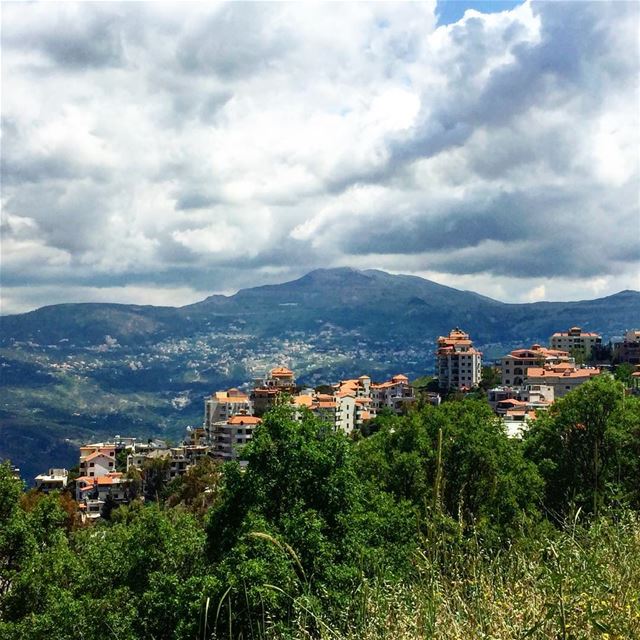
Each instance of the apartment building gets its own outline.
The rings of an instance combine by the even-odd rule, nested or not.
[[[542,385],[546,387],[552,387],[555,399],[561,398],[585,382],[600,374],[601,370],[595,367],[577,368],[573,365],[569,363],[560,363],[553,365],[546,365],[543,367],[532,367],[528,368],[525,382],[525,386]]]
[[[529,367],[541,367],[563,363],[575,364],[575,360],[570,355],[567,351],[545,348],[538,344],[534,344],[528,349],[517,349],[502,357],[500,361],[500,367],[501,381],[503,385],[512,386],[519,386],[523,385]]]
[[[590,357],[594,349],[602,344],[602,339],[599,334],[592,332],[585,332],[579,327],[575,326],[564,332],[558,332],[553,334],[550,339],[550,345],[551,349],[560,350],[571,352],[581,351],[586,359]]]
[[[277,403],[278,399],[284,394],[293,395],[297,394],[297,387],[295,377],[293,371],[283,366],[279,366],[270,370],[264,378],[259,378],[254,380],[254,388],[251,394],[251,398],[253,405],[253,413],[256,415],[262,415]]]
[[[236,388],[232,388],[225,391],[217,391],[209,397],[205,399],[205,414],[203,427],[209,439],[216,423],[223,422],[235,415],[242,414],[253,415],[253,403],[247,394]]]
[[[234,415],[227,420],[215,423],[211,439],[211,447],[214,457],[224,460],[231,460],[237,458],[242,448],[252,439],[255,428],[262,422],[261,418],[248,415]]]
[[[469,335],[460,329],[455,327],[448,336],[440,336],[437,341],[436,360],[436,373],[441,390],[468,390],[478,385],[481,380],[482,370],[482,353],[475,349]]]
[[[614,360],[619,363],[626,363],[634,365],[640,364],[640,330],[636,329],[633,329],[626,332],[623,341],[614,345]]]
[[[387,381],[380,383],[375,383],[371,384],[371,397],[372,401],[371,408],[376,413],[385,408],[390,409],[396,413],[400,413],[410,404],[415,402],[416,398],[413,387],[410,384],[407,376],[401,374],[397,374]]]

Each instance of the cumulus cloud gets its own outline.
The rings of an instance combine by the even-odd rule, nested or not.
[[[640,266],[638,32],[640,13],[637,3],[529,2],[492,15],[470,10],[455,24],[437,26],[435,3],[294,4],[290,3],[34,3],[3,6],[2,216],[3,313],[23,309],[40,299],[33,291],[47,291],[48,302],[113,294],[116,300],[180,303],[219,291],[292,278],[318,266],[350,265],[429,275],[445,283],[512,300],[587,297],[637,285]]]

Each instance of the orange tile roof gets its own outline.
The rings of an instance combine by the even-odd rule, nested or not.
[[[249,397],[247,395],[240,393],[237,389],[233,389],[228,391],[219,391],[215,393],[216,401],[222,404],[245,403],[249,401]],[[230,392],[235,392],[231,396]]]
[[[280,366],[273,368],[270,372],[271,377],[289,377],[293,376],[293,371],[285,367]]]
[[[570,378],[574,379],[595,377],[601,373],[600,369],[576,369],[557,366],[551,366],[553,367],[537,368],[527,368],[527,377],[538,378],[555,378],[559,379],[564,378]]]
[[[232,425],[256,425],[261,423],[262,419],[258,417],[253,416],[239,415],[231,417],[227,420],[227,424]]]
[[[291,403],[297,406],[304,407],[311,407],[314,400],[312,396],[308,395],[298,395],[300,396],[295,396],[291,398]]]
[[[104,457],[112,461],[113,457],[106,454],[101,451],[95,451],[95,452],[89,455],[82,459],[82,463],[88,462],[97,458],[98,457]]]

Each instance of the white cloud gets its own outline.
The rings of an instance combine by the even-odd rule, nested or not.
[[[2,237],[3,284],[11,287],[12,309],[37,303],[29,291],[55,285],[55,300],[70,300],[74,291],[141,293],[149,285],[158,300],[174,301],[174,292],[224,290],[292,277],[316,266],[348,265],[420,273],[508,300],[526,300],[527,296],[584,297],[638,285],[640,223],[637,194],[640,173],[637,56],[638,5],[627,3],[530,3],[489,16],[469,10],[460,22],[437,28],[433,3],[266,4],[225,3],[12,3],[3,6],[3,117],[2,202],[9,220]]]

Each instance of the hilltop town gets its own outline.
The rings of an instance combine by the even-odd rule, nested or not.
[[[297,383],[294,371],[280,364],[242,387],[215,391],[205,398],[202,426],[188,427],[184,441],[175,447],[161,439],[142,440],[118,435],[106,442],[88,443],[80,446],[78,466],[74,471],[53,468],[35,477],[35,489],[45,492],[72,489],[84,521],[98,519],[115,505],[126,503],[137,497],[153,499],[153,488],[159,482],[165,485],[185,474],[203,459],[223,461],[238,460],[243,469],[242,449],[251,440],[265,413],[278,404],[288,406],[294,419],[301,420],[306,411],[314,414],[334,430],[350,435],[362,432],[381,413],[404,415],[415,403],[440,405],[443,401],[478,394],[486,400],[510,437],[521,437],[530,424],[556,401],[597,375],[611,375],[611,361],[626,368],[628,393],[640,395],[640,330],[630,330],[609,354],[599,334],[576,327],[551,335],[548,347],[537,344],[512,350],[490,366],[483,366],[483,354],[475,347],[471,336],[456,326],[448,335],[437,337],[435,353],[435,379],[412,384],[406,375],[399,373],[387,380],[376,382],[367,374],[311,388]]]

